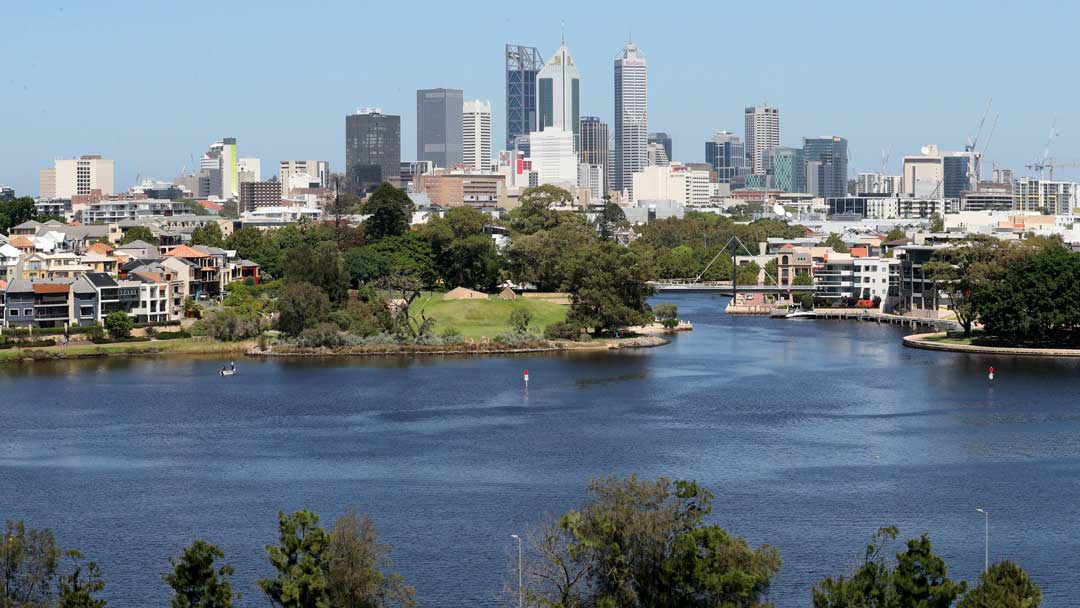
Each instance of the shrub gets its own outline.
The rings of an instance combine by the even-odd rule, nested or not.
[[[532,314],[527,308],[515,308],[511,313],[509,317],[509,322],[510,326],[514,332],[522,334],[527,333],[529,325],[532,319]]]
[[[314,348],[326,347],[331,348],[345,346],[347,343],[347,338],[335,323],[320,323],[314,327],[303,330],[297,338],[297,342],[300,346]]]
[[[220,341],[235,341],[247,339],[258,335],[261,331],[260,322],[256,313],[248,311],[241,313],[228,308],[207,313],[199,329],[205,331],[206,335]]]
[[[445,342],[454,343],[462,341],[462,336],[460,330],[454,327],[447,327],[442,330],[439,335]]]
[[[122,311],[115,311],[106,316],[104,323],[106,329],[111,337],[115,339],[120,339],[130,337],[134,323],[128,314]]]
[[[190,338],[192,334],[183,330],[178,331],[169,331],[157,332],[155,337],[159,340],[164,340],[183,339]]]
[[[579,337],[579,328],[577,324],[569,322],[562,322],[548,325],[544,331],[544,337],[548,339],[569,340],[577,340]]]
[[[87,328],[85,335],[87,339],[93,342],[97,342],[105,337],[103,328],[97,325],[94,325]]]

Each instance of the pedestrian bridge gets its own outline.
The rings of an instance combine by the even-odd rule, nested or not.
[[[703,281],[692,279],[662,279],[648,282],[660,292],[710,292],[722,295],[732,295],[733,291],[732,281]],[[736,290],[741,293],[785,294],[794,293],[812,293],[814,289],[813,285],[801,286],[780,287],[775,285],[739,285]]]

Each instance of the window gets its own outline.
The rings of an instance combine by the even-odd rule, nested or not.
[[[28,317],[32,317],[33,315],[33,310],[32,308],[28,308],[23,311],[24,316]]]
[[[93,318],[93,306],[80,306],[80,313],[83,318]]]

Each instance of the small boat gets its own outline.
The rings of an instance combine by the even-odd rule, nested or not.
[[[796,304],[789,306],[787,314],[784,315],[786,319],[796,319],[815,318],[816,316],[814,312],[803,310],[800,304]]]
[[[221,376],[230,376],[235,375],[236,371],[235,369],[223,369],[219,372]]]

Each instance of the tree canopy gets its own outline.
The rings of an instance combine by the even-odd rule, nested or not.
[[[184,549],[181,555],[170,559],[173,570],[162,579],[172,588],[174,594],[171,600],[171,608],[232,608],[233,595],[229,579],[234,573],[234,569],[228,564],[217,567],[215,563],[224,557],[223,552],[217,547],[202,540],[196,540],[192,545]]]
[[[150,228],[143,226],[134,226],[129,228],[124,232],[123,236],[119,242],[121,246],[135,241],[140,240],[153,245],[157,245],[159,241]]]
[[[363,207],[363,212],[371,216],[363,222],[364,232],[369,241],[373,241],[392,236],[399,236],[409,229],[413,205],[407,194],[402,190],[384,182],[369,197]]]

